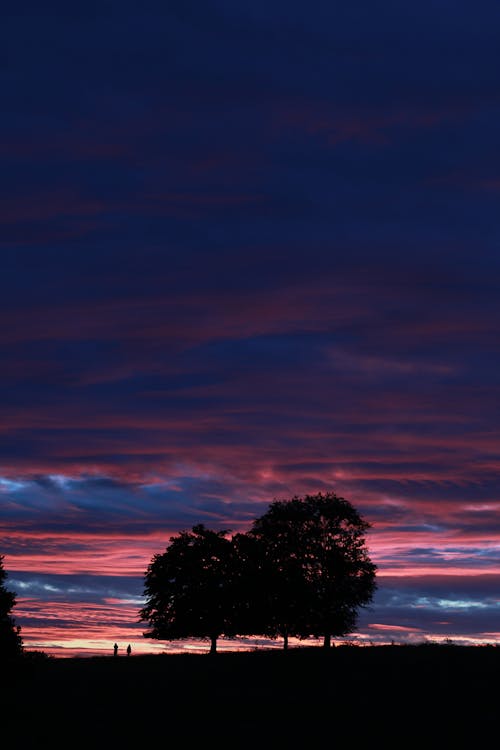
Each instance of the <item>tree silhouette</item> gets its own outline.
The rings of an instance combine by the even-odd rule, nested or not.
[[[21,628],[17,626],[11,612],[16,603],[16,596],[4,586],[7,574],[3,566],[4,555],[0,555],[0,661],[11,659],[21,655],[23,650],[22,639],[20,634]]]
[[[226,538],[228,531],[215,532],[200,524],[193,527],[191,531],[184,531],[170,538],[170,543],[165,552],[154,556],[146,572],[144,592],[147,604],[140,610],[140,621],[150,623],[150,630],[144,633],[144,637],[169,640],[185,639],[189,637],[208,638],[211,644],[209,653],[216,653],[217,639],[221,634],[234,635],[233,626],[234,621],[233,546],[230,540]]]
[[[260,595],[256,598],[255,615],[249,619],[260,621],[268,634],[281,635],[287,648],[289,635],[304,638],[310,636],[323,637],[326,649],[330,646],[332,637],[346,635],[355,629],[358,609],[370,602],[376,588],[375,577],[376,567],[369,558],[364,537],[370,526],[348,501],[332,492],[272,502],[266,513],[254,522],[248,534],[255,544],[252,555],[254,570],[261,584]]]
[[[307,602],[307,590],[299,561],[288,553],[288,539],[281,535],[273,550],[270,536],[263,537],[256,531],[255,533],[237,534],[233,539],[237,564],[235,579],[238,591],[235,608],[236,628],[239,635],[262,635],[272,638],[282,636],[284,640],[284,649],[288,648],[289,637],[300,637],[302,632],[300,625]]]
[[[210,652],[215,654],[218,636],[251,635],[283,636],[283,648],[288,649],[289,638],[323,637],[323,646],[329,648],[333,636],[343,636],[355,630],[359,608],[370,603],[376,588],[375,577],[376,567],[369,558],[364,537],[370,526],[348,501],[331,492],[272,502],[264,515],[254,521],[249,531],[227,539],[228,531],[213,532],[201,524],[170,538],[170,543],[165,552],[154,556],[145,576],[145,605],[140,611],[140,621],[149,622],[150,628],[143,636],[160,639],[208,638],[211,643]]]

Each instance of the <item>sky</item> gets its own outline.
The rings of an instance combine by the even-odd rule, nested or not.
[[[360,643],[441,641],[476,644],[500,642],[500,408],[498,370],[500,363],[500,6],[496,0],[419,2],[234,0],[26,2],[2,10],[0,69],[2,97],[0,128],[0,548],[25,646],[59,656],[107,653],[132,643],[133,653],[208,647],[197,642],[165,643],[143,638],[138,616],[147,566],[176,533],[201,523],[214,530],[246,531],[275,499],[332,491],[350,501],[371,525],[365,541],[377,570],[377,592],[349,640]]]

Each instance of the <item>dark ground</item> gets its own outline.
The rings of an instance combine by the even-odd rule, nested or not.
[[[320,648],[295,648],[288,651],[261,651],[195,655],[187,654],[28,660],[23,669],[3,675],[1,747],[49,749],[63,747],[152,749],[172,747],[265,748],[389,748],[497,748],[500,716],[500,648],[494,646],[474,647],[424,645],[406,646],[335,647],[329,653]]]

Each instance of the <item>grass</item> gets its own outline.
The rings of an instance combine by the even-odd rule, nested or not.
[[[180,654],[35,660],[10,677],[2,707],[16,731],[11,746],[21,749],[83,746],[87,748],[137,748],[198,747],[275,749],[296,748],[414,748],[482,748],[492,745],[488,738],[497,736],[499,706],[500,648],[493,646],[476,647],[426,645],[402,646],[336,647],[327,652],[317,647],[294,648],[287,651],[265,651],[206,654]]]

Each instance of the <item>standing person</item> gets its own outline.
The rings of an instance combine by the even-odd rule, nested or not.
[[[127,647],[126,651],[128,656],[131,654],[131,647],[130,643]]]
[[[118,648],[118,647],[117,643],[115,643],[113,648],[114,654],[114,656],[117,656]]]

